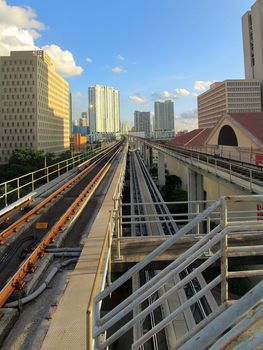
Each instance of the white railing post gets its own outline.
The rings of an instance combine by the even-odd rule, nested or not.
[[[19,200],[20,196],[20,182],[18,177],[17,179],[17,197]]]
[[[220,263],[222,281],[221,284],[221,304],[227,303],[228,299],[228,253],[227,255],[228,247],[228,238],[226,234],[222,237],[220,244],[221,254],[221,265]],[[227,225],[227,201],[223,198],[221,209],[221,223],[223,230]]]
[[[33,192],[35,188],[34,183],[34,173],[32,173],[31,176],[31,188]]]
[[[196,214],[197,216],[200,212],[200,205],[197,201],[196,206]],[[197,228],[197,230],[196,233],[198,237],[200,233],[200,224],[198,221]]]
[[[120,193],[119,204],[119,225],[120,227],[119,226],[120,233],[121,238],[122,236],[122,196]]]
[[[109,224],[108,241],[109,256],[108,265],[107,282],[109,286],[111,283],[111,259],[112,261],[111,256],[111,248],[112,232],[112,221],[111,210],[110,213],[110,220]]]
[[[49,167],[47,167],[46,170],[46,174],[47,184],[49,181]]]
[[[9,205],[8,204],[7,199],[7,183],[5,183],[4,186],[5,190],[4,188],[5,194],[4,193],[5,202],[5,206]]]

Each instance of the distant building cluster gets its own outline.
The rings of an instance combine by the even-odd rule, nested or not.
[[[152,123],[151,121],[151,112],[137,111],[137,109],[134,113],[134,132],[144,132],[145,137],[148,138],[152,137],[155,138],[169,138],[173,137],[175,133],[174,130],[174,102],[170,100],[164,101],[155,101],[154,106],[154,114]]]
[[[120,94],[118,90],[110,86],[96,85],[89,87],[88,95],[87,108],[80,116],[72,116],[72,99],[68,82],[56,72],[54,62],[43,50],[14,51],[8,56],[0,56],[0,164],[8,163],[14,149],[32,149],[55,153],[60,153],[72,148],[78,151],[84,150],[87,143],[119,139],[121,134],[125,135],[131,131],[147,138],[173,138],[175,134],[174,102],[170,100],[154,101],[154,112],[135,110],[134,115],[134,125],[132,129],[127,122],[120,123]],[[224,114],[245,113],[249,119],[249,113],[257,113],[262,111],[263,86],[263,0],[257,0],[251,8],[242,18],[243,43],[245,68],[245,79],[228,79],[221,82],[214,82],[208,90],[197,97],[198,127],[203,129],[215,127]]]

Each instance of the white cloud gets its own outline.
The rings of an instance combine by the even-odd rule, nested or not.
[[[118,60],[124,61],[125,59],[125,57],[119,54],[116,56],[117,61]]]
[[[79,75],[83,72],[83,68],[79,66],[76,65],[74,58],[71,52],[67,50],[62,50],[59,46],[52,44],[54,45],[47,45],[42,47],[42,49],[46,51],[47,53],[55,62],[57,72],[61,74],[62,76],[67,77],[78,75]]]
[[[204,91],[208,89],[209,87],[213,82],[214,81],[203,81],[199,80],[201,81],[196,81],[194,85],[194,89],[198,91]]]
[[[181,96],[179,97],[183,96],[182,97],[190,96],[191,94],[187,89],[181,88],[177,88],[175,89],[175,93],[178,97]]]
[[[92,63],[92,59],[89,57],[87,57],[86,60],[87,63]]]
[[[129,100],[130,102],[135,104],[146,105],[148,104],[148,102],[147,98],[143,97],[138,94],[136,94],[131,96],[130,95]]]
[[[72,53],[66,50],[64,52],[59,46],[54,44],[50,45],[46,45],[41,48],[37,47],[35,40],[39,38],[41,30],[45,29],[45,25],[37,19],[37,15],[35,11],[29,7],[15,6],[8,5],[5,0],[0,0],[0,55],[9,55],[11,51],[20,51],[41,49],[46,50],[49,55],[54,59],[57,71],[64,76],[67,77],[80,74],[84,71],[82,68],[76,65]]]
[[[182,130],[186,130],[190,131],[197,128],[198,126],[197,110],[196,108],[192,108],[192,109],[187,110],[184,112],[175,115],[175,127],[176,131]]]
[[[124,73],[125,73],[128,71],[124,69],[120,66],[116,66],[112,68],[112,72],[115,73],[119,74]]]
[[[166,91],[166,90],[162,92],[154,92],[152,95],[153,100],[163,100],[168,99],[175,100],[181,97],[196,96],[196,93],[193,93],[184,88],[177,88],[172,91]]]
[[[16,27],[30,30],[32,29],[36,29],[40,30],[45,28],[44,24],[37,20],[37,15],[35,11],[29,7],[25,7],[11,6],[7,4],[5,0],[0,0],[0,21],[1,25],[8,27],[15,25]]]
[[[181,113],[181,117],[185,119],[190,119],[197,118],[197,109],[195,108],[191,108],[193,109],[186,110],[186,111]]]

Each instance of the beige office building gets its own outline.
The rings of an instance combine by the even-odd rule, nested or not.
[[[216,82],[211,85],[209,90],[198,96],[198,128],[209,128],[213,127],[221,116],[225,113],[255,112],[261,112],[261,89],[259,81],[251,80],[226,80],[222,82]]]
[[[14,149],[31,149],[42,150],[49,152],[59,153],[69,149],[69,121],[70,107],[69,88],[68,84],[55,70],[54,62],[45,52],[41,50],[35,51],[17,51],[11,52],[10,56],[0,56],[0,163],[7,163]]]

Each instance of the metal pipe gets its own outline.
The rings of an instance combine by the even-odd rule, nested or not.
[[[26,304],[27,303],[33,300],[39,296],[47,287],[56,274],[61,268],[66,266],[70,264],[70,263],[77,262],[78,259],[72,258],[74,259],[69,259],[59,264],[51,270],[45,280],[32,294],[28,295],[25,297],[9,303],[5,304],[5,307],[10,308],[15,307]]]

